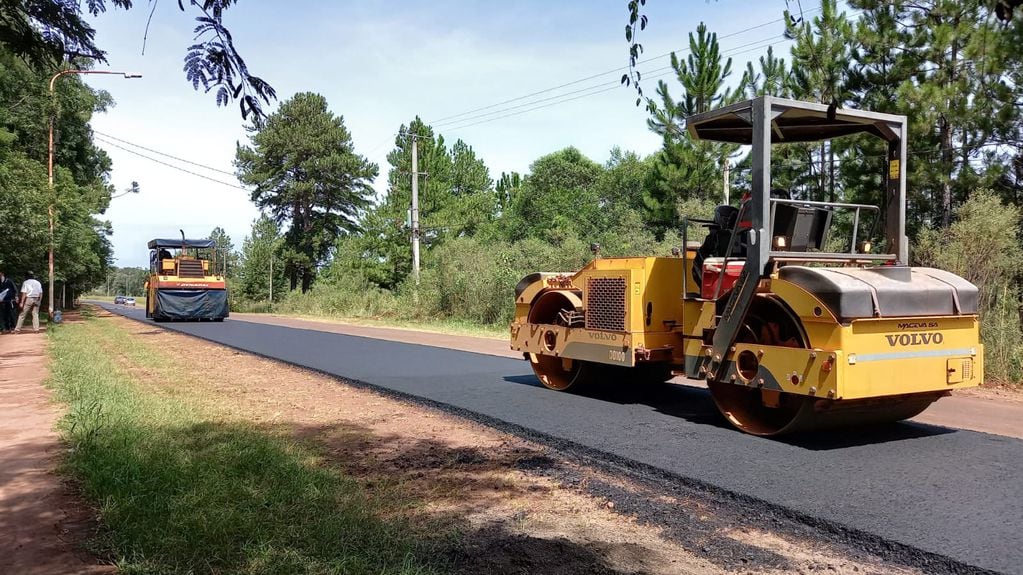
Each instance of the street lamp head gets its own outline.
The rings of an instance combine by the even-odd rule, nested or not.
[[[140,78],[142,78],[142,74],[138,73],[123,73],[123,77],[127,79]]]

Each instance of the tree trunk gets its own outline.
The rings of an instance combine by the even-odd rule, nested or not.
[[[819,167],[820,173],[818,195],[816,199],[819,201],[825,201],[826,195],[825,196],[826,185],[825,178],[826,170],[825,172],[826,160],[825,145],[822,141],[819,148]]]
[[[307,267],[303,268],[302,279],[302,294],[307,293],[311,287],[312,277],[312,269]]]
[[[941,122],[940,134],[942,167],[944,171],[942,186],[942,228],[946,229],[951,225],[952,202],[952,191],[951,180],[954,169],[953,164],[954,157],[952,148],[953,134],[950,118],[946,115]],[[949,87],[955,84],[958,52],[958,41],[953,39],[951,49],[951,56],[947,78],[946,93]],[[945,100],[946,114],[951,114],[952,102]],[[954,22],[957,27],[959,23],[958,16]]]
[[[829,166],[829,178],[828,182],[829,192],[829,202],[836,202],[835,179],[835,156],[833,148],[833,143],[829,142],[828,144]]]

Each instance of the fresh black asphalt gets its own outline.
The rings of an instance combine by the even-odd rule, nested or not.
[[[704,391],[679,385],[638,390],[604,390],[590,396],[551,392],[539,386],[526,362],[473,353],[229,319],[222,323],[165,323],[160,326],[286,362],[447,405],[691,480],[759,500],[810,517],[951,559],[955,563],[1003,573],[1023,573],[1023,440],[911,423],[895,424],[867,430],[837,430],[785,441],[752,437],[726,427]],[[144,321],[143,312],[107,305],[110,310]]]

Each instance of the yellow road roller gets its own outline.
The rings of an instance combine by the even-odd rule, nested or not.
[[[906,229],[906,117],[763,96],[687,118],[687,129],[694,139],[751,146],[752,182],[739,206],[720,205],[710,220],[689,219],[683,226],[683,247],[672,257],[595,258],[585,268],[573,273],[535,273],[523,278],[515,288],[516,314],[510,328],[511,348],[523,353],[543,386],[565,392],[599,380],[611,385],[642,385],[665,382],[676,376],[705,380],[718,409],[731,424],[747,433],[768,436],[825,427],[895,421],[914,417],[953,389],[977,386],[983,379],[983,348],[979,340],[977,287],[962,278],[940,269],[909,266]],[[870,136],[886,142],[887,157],[877,181],[883,189],[883,205],[809,201],[790,197],[785,190],[772,189],[771,162],[772,145]],[[702,242],[687,241],[689,225],[703,225],[708,231]]]

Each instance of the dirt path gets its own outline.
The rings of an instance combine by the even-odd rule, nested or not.
[[[60,409],[51,402],[51,393],[42,385],[47,375],[46,338],[45,334],[0,335],[0,479],[0,573],[32,575],[96,574],[114,572],[111,567],[96,564],[96,560],[81,551],[79,547],[93,529],[89,511],[81,505],[54,471],[62,446],[54,426],[60,415]]]
[[[950,397],[939,400],[914,420],[923,423],[1019,438],[1023,438],[1023,394],[1014,390],[979,388],[956,392]],[[419,344],[519,359],[522,355],[509,349],[508,340],[444,334],[406,329],[359,326],[324,320],[300,319],[277,315],[233,313],[231,317],[236,320],[270,324],[371,338]],[[680,378],[674,380],[676,384],[705,388],[703,381]]]

